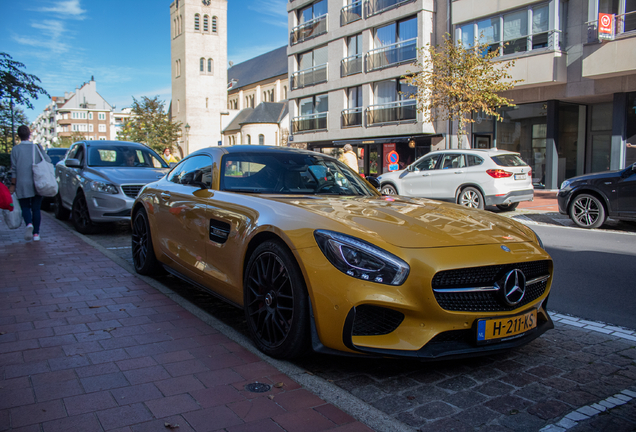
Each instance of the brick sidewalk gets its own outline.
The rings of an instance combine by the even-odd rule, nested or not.
[[[231,340],[140,279],[131,274],[45,215],[42,222],[42,241],[36,243],[23,241],[23,228],[11,231],[0,221],[0,257],[3,273],[0,290],[0,431],[82,431],[217,431],[325,431],[354,432],[372,430],[338,408],[324,401],[260,358]],[[272,388],[264,393],[249,392],[244,386],[256,382],[269,384]]]
[[[535,190],[534,195],[534,200],[521,202],[518,207],[519,210],[528,210],[548,212],[554,212],[558,213],[558,207],[556,195],[557,195],[557,191]]]

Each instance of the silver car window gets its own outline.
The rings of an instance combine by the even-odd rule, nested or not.
[[[427,156],[423,158],[415,163],[415,168],[419,169],[421,171],[426,171],[435,169],[438,160],[441,156],[441,154],[437,154],[433,155]]]

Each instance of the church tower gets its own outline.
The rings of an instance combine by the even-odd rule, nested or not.
[[[221,113],[226,112],[227,96],[227,0],[175,0],[170,7],[171,29],[172,95],[171,113],[173,119],[182,123],[182,136],[180,145],[185,155],[205,147],[216,146],[222,139],[221,122]]]

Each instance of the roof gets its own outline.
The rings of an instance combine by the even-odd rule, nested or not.
[[[241,126],[240,125],[247,119],[254,109],[252,108],[246,108],[241,110],[237,115],[223,131],[223,132],[228,131],[236,131],[240,130]]]
[[[229,91],[272,78],[283,75],[287,76],[288,72],[288,66],[287,47],[286,45],[279,48],[246,61],[233,66],[228,69],[228,86],[234,79],[237,82],[231,87],[227,86]]]
[[[248,124],[264,123],[271,124],[278,124],[284,117],[287,111],[287,104],[285,103],[261,102],[243,121],[239,121],[239,125]]]

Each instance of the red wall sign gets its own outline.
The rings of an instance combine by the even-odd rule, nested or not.
[[[614,14],[599,13],[598,26],[598,35],[599,39],[613,39],[614,35],[614,18],[615,18]]]

